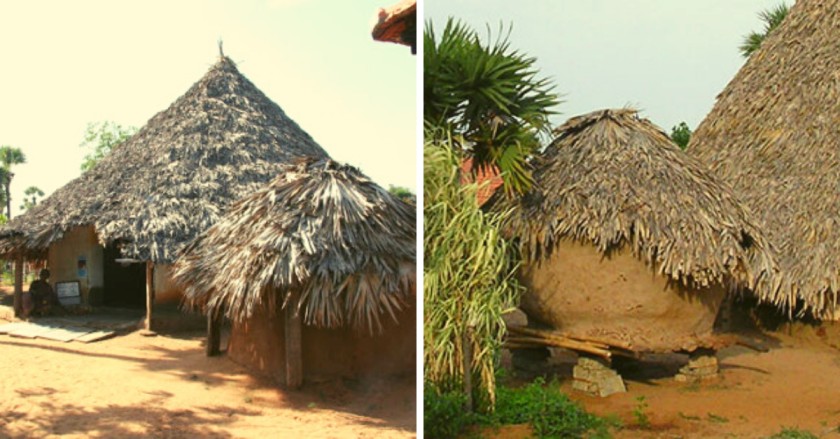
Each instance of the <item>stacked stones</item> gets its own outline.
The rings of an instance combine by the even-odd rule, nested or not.
[[[687,365],[681,368],[679,372],[675,377],[676,382],[684,382],[693,383],[705,380],[713,379],[718,376],[719,366],[718,360],[714,354],[708,353],[705,353],[694,356],[692,356]]]
[[[581,356],[573,369],[573,389],[602,397],[605,397],[615,393],[621,393],[626,392],[626,388],[620,375],[614,370],[609,367],[609,361],[598,358],[593,358]]]

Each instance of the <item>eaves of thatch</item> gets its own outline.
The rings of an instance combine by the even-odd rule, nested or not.
[[[688,151],[710,167],[715,175],[729,184],[740,198],[756,214],[756,219],[779,252],[781,292],[798,298],[817,315],[834,308],[840,285],[840,121],[840,0],[798,0],[781,25],[771,33],[719,96],[714,107],[692,136]]]
[[[233,321],[242,321],[250,317],[257,307],[298,306],[306,324],[322,327],[352,326],[377,331],[381,316],[395,318],[396,312],[414,303],[415,267],[415,208],[384,190],[354,168],[323,159],[306,159],[294,165],[287,165],[270,184],[233,205],[225,216],[190,245],[176,265],[175,279],[184,286],[186,302],[205,307],[211,314],[223,310]],[[286,303],[293,292],[301,295],[298,303]]]
[[[223,56],[205,76],[167,109],[156,115],[136,134],[103,158],[95,167],[58,190],[38,205],[0,229],[0,249],[7,254],[42,254],[51,243],[59,239],[72,227],[92,224],[101,243],[121,242],[124,256],[161,263],[172,263],[186,244],[216,221],[232,202],[252,192],[276,176],[282,165],[300,157],[328,157],[325,151],[275,104],[242,75],[230,59]]]
[[[773,283],[776,270],[772,248],[727,186],[717,181],[699,162],[683,153],[663,131],[645,119],[640,118],[633,109],[598,111],[570,119],[556,130],[556,138],[534,164],[535,187],[521,198],[498,203],[497,207],[513,209],[505,228],[518,240],[524,259],[537,263],[545,259],[563,239],[593,244],[604,254],[626,245],[643,261],[673,280],[700,287],[722,284],[731,287],[748,287],[764,300],[782,305],[786,304],[786,298],[777,295]]]

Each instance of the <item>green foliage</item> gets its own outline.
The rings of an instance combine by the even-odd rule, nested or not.
[[[540,136],[549,132],[549,116],[554,113],[549,109],[558,104],[559,100],[549,80],[537,76],[536,59],[511,48],[508,40],[510,31],[493,41],[488,28],[488,44],[483,44],[476,33],[461,22],[449,19],[439,40],[436,36],[432,22],[428,22],[424,30],[424,119],[427,125],[444,128],[456,141],[458,148],[469,152],[473,158],[473,171],[496,166],[502,173],[506,190],[524,193],[533,182],[526,159],[540,147]]]
[[[90,151],[85,157],[81,167],[82,172],[90,169],[107,154],[121,143],[134,135],[137,131],[137,127],[124,127],[114,122],[107,121],[98,123],[88,123],[84,136],[84,140],[79,146]]]
[[[775,29],[779,26],[789,13],[790,7],[783,3],[778,5],[774,8],[769,10],[765,10],[759,13],[759,17],[764,23],[764,28],[762,32],[752,32],[745,36],[743,42],[739,48],[743,57],[747,58],[760,47],[766,37]]]
[[[416,197],[414,193],[410,189],[403,187],[399,186],[389,185],[388,192],[402,200],[409,203],[414,204],[416,203]]]
[[[0,213],[0,225],[6,224],[8,221],[8,219],[4,214]]]
[[[542,438],[580,438],[589,432],[589,437],[600,437],[607,436],[607,429],[610,425],[603,419],[588,413],[564,394],[560,392],[558,383],[554,381],[547,385],[541,377],[522,388],[514,389],[503,386],[499,388],[496,411],[492,418],[495,425],[530,423],[536,436]]]
[[[670,136],[671,140],[676,144],[683,150],[687,148],[690,138],[692,134],[692,131],[684,121],[678,125],[673,127]]]
[[[637,396],[636,399],[637,403],[633,410],[632,414],[637,424],[641,428],[646,429],[650,427],[650,420],[647,414],[648,403],[646,401],[646,396]]]
[[[26,189],[24,193],[25,197],[23,203],[20,207],[20,209],[26,211],[38,204],[38,198],[44,196],[44,192],[39,188],[35,186],[31,186]]]
[[[495,400],[495,358],[505,331],[502,314],[514,306],[521,288],[513,277],[518,264],[513,262],[513,248],[501,238],[499,228],[504,214],[484,213],[477,204],[477,184],[461,184],[459,168],[460,158],[448,140],[438,143],[442,135],[430,135],[424,149],[424,308],[424,356],[426,380],[442,393],[454,390],[463,384],[465,373],[470,373],[476,389],[474,396],[481,410],[492,411]],[[464,347],[467,342],[471,348],[472,356],[468,372],[464,370]]]
[[[472,414],[463,410],[465,395],[456,391],[440,392],[432,385],[427,384],[424,394],[424,435],[430,438],[456,438],[472,425],[495,426],[521,424],[529,424],[537,438],[573,438],[588,437],[592,438],[609,437],[609,427],[620,427],[620,423],[595,416],[586,412],[577,404],[560,392],[558,383],[554,381],[547,385],[543,378],[537,378],[534,382],[520,388],[499,387],[495,412],[484,414]]]
[[[797,428],[784,427],[781,432],[774,434],[767,439],[817,439],[819,437],[810,432],[805,430],[801,430]]]
[[[440,392],[433,384],[426,383],[424,391],[424,436],[429,438],[450,439],[458,437],[468,426],[477,423],[475,414],[463,410],[466,403],[466,395],[459,391]]]

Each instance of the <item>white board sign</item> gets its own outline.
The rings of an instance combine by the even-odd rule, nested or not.
[[[71,281],[69,282],[56,282],[56,293],[59,299],[59,302],[63,305],[79,305],[81,301],[79,281]]]

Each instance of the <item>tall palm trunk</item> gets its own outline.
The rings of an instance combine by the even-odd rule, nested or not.
[[[5,191],[6,209],[7,219],[11,221],[11,216],[10,187],[11,179],[13,175],[9,172],[6,179],[5,184]]]

